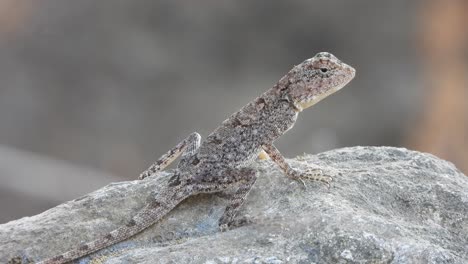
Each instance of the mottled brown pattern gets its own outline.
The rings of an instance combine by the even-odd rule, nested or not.
[[[235,190],[225,211],[219,222],[220,229],[225,230],[234,223],[236,214],[256,180],[256,172],[249,168],[249,164],[263,149],[289,177],[297,180],[308,179],[327,182],[332,179],[318,171],[301,171],[291,168],[272,143],[294,126],[299,112],[340,89],[354,77],[355,72],[353,68],[343,63],[330,53],[322,52],[296,66],[284,76],[270,89],[227,119],[202,142],[199,133],[193,133],[154,163],[150,168],[141,174],[140,179],[144,179],[156,172],[162,170],[181,154],[183,154],[168,188],[152,197],[152,201],[127,224],[79,248],[40,262],[42,264],[56,264],[68,262],[129,238],[155,223],[187,197],[201,193],[216,193],[231,189]]]
[[[85,245],[79,247],[78,250],[83,251],[85,251],[89,249],[89,246],[85,244]]]

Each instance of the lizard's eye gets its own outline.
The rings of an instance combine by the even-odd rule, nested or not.
[[[326,68],[320,68],[320,71],[323,73],[325,73],[329,70]]]

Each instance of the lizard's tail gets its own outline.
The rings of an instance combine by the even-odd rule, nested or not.
[[[129,238],[137,234],[155,223],[171,210],[186,197],[181,197],[178,201],[173,200],[168,204],[164,204],[154,201],[148,205],[128,222],[125,226],[122,226],[106,234],[95,240],[82,245],[77,248],[45,260],[40,261],[36,264],[60,264],[69,262],[81,257],[92,253],[104,248],[112,245]]]

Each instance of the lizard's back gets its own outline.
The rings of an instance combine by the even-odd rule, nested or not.
[[[194,179],[199,179],[208,174],[212,176],[214,172],[222,173],[224,170],[248,166],[248,164],[256,158],[261,151],[261,145],[271,143],[286,131],[292,127],[295,122],[297,117],[297,113],[288,101],[279,99],[273,94],[275,91],[271,89],[232,115],[227,119],[204,140],[196,153],[191,157],[179,164],[179,171],[191,174]]]

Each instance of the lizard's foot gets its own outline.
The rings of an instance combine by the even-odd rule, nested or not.
[[[11,258],[8,262],[8,264],[21,264],[22,262],[22,258],[18,256]]]
[[[225,232],[226,231],[253,223],[253,219],[249,216],[247,215],[245,216],[236,218],[231,221],[227,223],[222,220],[224,219],[220,219],[219,225],[219,229],[221,232]]]
[[[305,184],[304,180],[306,180],[319,181],[324,183],[329,187],[330,187],[330,183],[334,180],[331,176],[324,174],[322,170],[318,169],[311,169],[309,168],[308,170],[302,171],[295,169],[288,173],[288,177],[289,176],[294,179],[300,181],[304,186],[305,188]]]
[[[28,258],[24,259],[23,258],[19,256],[16,256],[12,258],[8,261],[8,264],[24,264],[33,263],[33,261]]]

